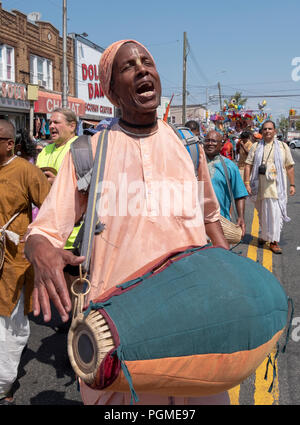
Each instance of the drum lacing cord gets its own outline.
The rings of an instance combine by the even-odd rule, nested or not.
[[[285,343],[282,349],[283,354],[284,353],[286,349],[290,334],[292,323],[294,315],[294,305],[293,301],[291,297],[288,297],[288,304],[290,304],[290,317],[287,329],[286,338]]]
[[[230,247],[229,251],[231,251],[236,248],[236,247],[242,243],[242,238],[241,241],[240,241],[236,244],[231,247]],[[243,252],[238,253],[240,254]]]
[[[139,400],[137,394],[134,389],[132,379],[129,371],[124,361],[124,356],[123,349],[122,345],[119,345],[117,349],[110,355],[112,356],[117,355],[118,358],[120,362],[123,373],[129,385],[131,396],[130,404],[132,405],[134,400],[137,403]]]
[[[272,359],[270,353],[268,356],[268,360],[266,366],[266,370],[265,374],[264,379],[267,380],[268,372],[268,370],[270,363],[273,367],[273,377],[272,381],[268,390],[269,394],[272,391],[274,383],[274,381],[277,375],[276,368],[276,364],[280,350],[279,343],[277,343],[277,349],[274,357],[274,361],[272,363]],[[281,351],[283,353],[285,352],[289,338],[294,312],[294,307],[293,303],[292,298],[288,297],[288,305],[289,303],[291,307],[290,314],[290,318],[288,324],[286,335],[285,342]]]
[[[266,370],[264,378],[266,381],[268,377],[268,373],[269,365],[270,363],[273,367],[273,376],[272,381],[269,387],[268,391],[269,393],[272,391],[275,379],[277,375],[276,368],[276,364],[279,353],[279,345],[277,342],[277,349],[274,358],[274,362],[272,362],[272,359],[270,354],[268,355],[268,359],[266,367]]]

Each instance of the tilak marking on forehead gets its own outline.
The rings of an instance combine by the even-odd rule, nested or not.
[[[133,45],[131,48],[131,49],[133,53],[136,57],[136,63],[137,65],[141,65],[142,64],[141,59],[141,58],[140,54],[136,45]]]

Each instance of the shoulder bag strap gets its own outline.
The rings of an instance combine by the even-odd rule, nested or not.
[[[232,190],[229,178],[228,173],[227,167],[223,158],[222,159],[222,155],[220,155],[220,160],[222,164],[225,174],[225,176],[227,184],[231,199],[231,202],[234,214],[234,218],[233,216],[235,223],[236,223],[238,219],[238,215],[236,207],[235,201]]]
[[[15,213],[11,218],[2,228],[2,230],[4,230],[5,231],[11,223],[21,212],[22,211]]]
[[[92,173],[89,191],[88,202],[83,225],[82,225],[79,233],[74,245],[80,248],[80,255],[85,256],[85,260],[82,264],[83,271],[89,274],[89,270],[91,254],[95,232],[99,233],[104,230],[104,225],[100,221],[98,224],[98,215],[97,206],[98,208],[101,194],[101,184],[99,189],[99,184],[103,180],[108,141],[108,130],[101,131],[99,135]]]
[[[79,192],[87,192],[91,179],[92,172],[94,159],[93,158],[91,143],[91,136],[87,135],[80,136],[71,144],[70,149],[72,156],[77,178],[77,184]]]
[[[189,153],[194,165],[194,167],[196,178],[198,178],[199,157],[199,140],[193,140],[189,142],[185,139],[183,137],[178,130],[175,125],[171,124],[173,123],[168,123],[168,124],[173,130],[178,137],[184,144],[185,147]],[[190,146],[193,146],[191,145],[196,145],[195,147],[196,149],[191,152]],[[193,139],[192,136],[191,139]]]
[[[263,157],[262,155],[262,160],[261,164],[265,164],[266,165],[272,151],[273,150],[274,142],[273,143],[269,152],[267,159],[266,159],[264,163],[263,161]],[[265,142],[264,144],[264,150],[265,148]],[[264,151],[263,154],[264,156]]]

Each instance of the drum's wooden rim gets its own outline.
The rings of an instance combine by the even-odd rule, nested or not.
[[[98,370],[102,361],[110,350],[115,347],[114,341],[109,327],[104,317],[97,311],[92,311],[86,318],[83,313],[79,314],[73,321],[70,328],[68,336],[68,353],[71,364],[76,374],[87,384],[94,384]],[[77,347],[80,336],[86,334],[90,340],[94,350],[94,359],[88,363],[84,363],[81,359]]]

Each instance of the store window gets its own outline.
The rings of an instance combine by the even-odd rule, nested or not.
[[[36,84],[49,90],[53,90],[53,71],[52,62],[48,59],[44,58],[34,55],[30,55],[30,81],[32,84]]]
[[[14,48],[11,47],[3,44],[1,45],[0,43],[0,78],[1,80],[10,81],[15,81],[15,77],[14,58]]]

